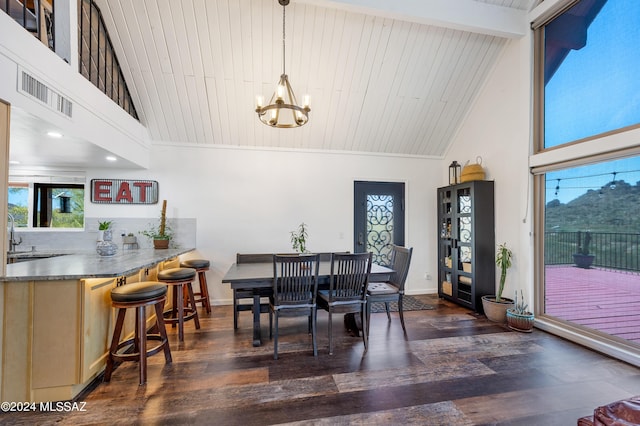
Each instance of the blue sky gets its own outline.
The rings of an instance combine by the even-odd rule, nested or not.
[[[608,0],[587,30],[587,45],[579,50],[571,50],[560,68],[545,87],[545,140],[548,147],[640,123],[640,79],[637,74],[640,67],[640,1],[618,0]],[[547,201],[557,198],[565,203],[583,194],[589,189],[597,189],[612,180],[615,172],[616,180],[622,180],[633,185],[640,180],[640,157],[619,160],[557,172],[547,173]],[[556,196],[557,178],[561,178]]]

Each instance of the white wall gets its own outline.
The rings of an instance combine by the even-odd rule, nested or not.
[[[0,13],[0,98],[11,104],[13,108],[19,108],[47,122],[64,133],[66,137],[88,141],[136,164],[141,167],[148,167],[150,143],[147,130],[142,124],[133,118],[77,71],[77,60],[73,61],[74,67],[64,61],[18,24],[5,13]],[[37,79],[69,100],[73,103],[73,117],[69,118],[60,114],[31,97],[17,90],[20,67]],[[70,35],[71,40],[77,40],[77,35]],[[74,12],[76,7],[72,6],[70,12]],[[77,49],[72,47],[74,53]]]
[[[532,201],[531,180],[528,170],[528,158],[530,150],[530,116],[531,80],[530,75],[532,67],[531,37],[518,40],[510,40],[497,64],[457,135],[446,157],[446,165],[455,160],[462,164],[469,160],[474,164],[476,156],[481,156],[487,180],[495,180],[495,231],[497,245],[504,242],[514,251],[514,263],[508,273],[504,296],[513,297],[515,289],[522,289],[533,307],[533,250],[531,205]]]
[[[228,285],[221,285],[220,280],[234,260],[236,252],[260,252],[291,251],[290,234],[303,220],[309,227],[309,249],[313,251],[353,250],[353,186],[355,180],[406,182],[406,244],[415,248],[407,286],[409,294],[436,292],[436,228],[435,189],[441,185],[442,161],[416,158],[313,152],[299,152],[205,147],[156,145],[153,150],[150,170],[116,172],[112,170],[90,171],[86,181],[95,178],[145,178],[159,181],[160,199],[168,199],[167,214],[170,218],[197,218],[197,256],[209,259],[212,263],[208,278],[212,299],[219,303],[230,303],[231,293]],[[85,212],[88,217],[155,217],[159,206],[109,206],[86,203]],[[430,281],[425,280],[425,272],[434,278]]]

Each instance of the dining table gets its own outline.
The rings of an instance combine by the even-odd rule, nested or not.
[[[261,290],[273,287],[274,270],[272,261],[267,263],[236,263],[232,264],[221,281],[224,284],[228,283],[235,290],[251,290],[253,294],[253,346],[256,347],[262,345],[260,319],[261,309],[260,304],[261,294]],[[370,271],[369,282],[375,282],[388,281],[394,271],[388,267],[373,263]],[[328,288],[331,271],[331,261],[327,260],[321,260],[319,264],[318,285],[318,289]]]

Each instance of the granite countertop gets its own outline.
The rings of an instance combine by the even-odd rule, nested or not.
[[[48,258],[40,258],[44,252],[30,252],[35,259],[33,260],[6,265],[6,275],[0,277],[0,281],[63,280],[89,278],[116,277],[135,273],[144,268],[153,266],[160,262],[168,260],[193,250],[194,248],[157,250],[151,248],[147,249],[120,250],[113,256],[99,256],[95,250],[83,252],[75,252],[67,255],[62,251],[47,253],[56,255]],[[28,255],[28,253],[18,253],[22,255]]]

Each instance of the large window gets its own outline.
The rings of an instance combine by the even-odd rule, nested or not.
[[[621,0],[567,0],[560,5],[556,15],[544,22],[534,22],[536,46],[535,149],[532,161],[536,187],[536,312],[542,323],[567,333],[562,334],[617,356],[634,352],[633,362],[640,362],[640,221],[637,214],[640,203],[640,80],[636,75],[640,59],[640,52],[637,48],[640,42],[640,3]]]
[[[544,28],[544,71],[545,87],[544,146],[548,148],[637,124],[640,120],[640,80],[637,75],[640,59],[637,50],[640,43],[640,2],[619,0],[592,0],[580,2],[551,22]]]
[[[8,186],[8,211],[12,219],[12,225],[16,228],[84,228],[84,185],[67,183],[56,184],[52,183],[36,183],[10,182]]]

